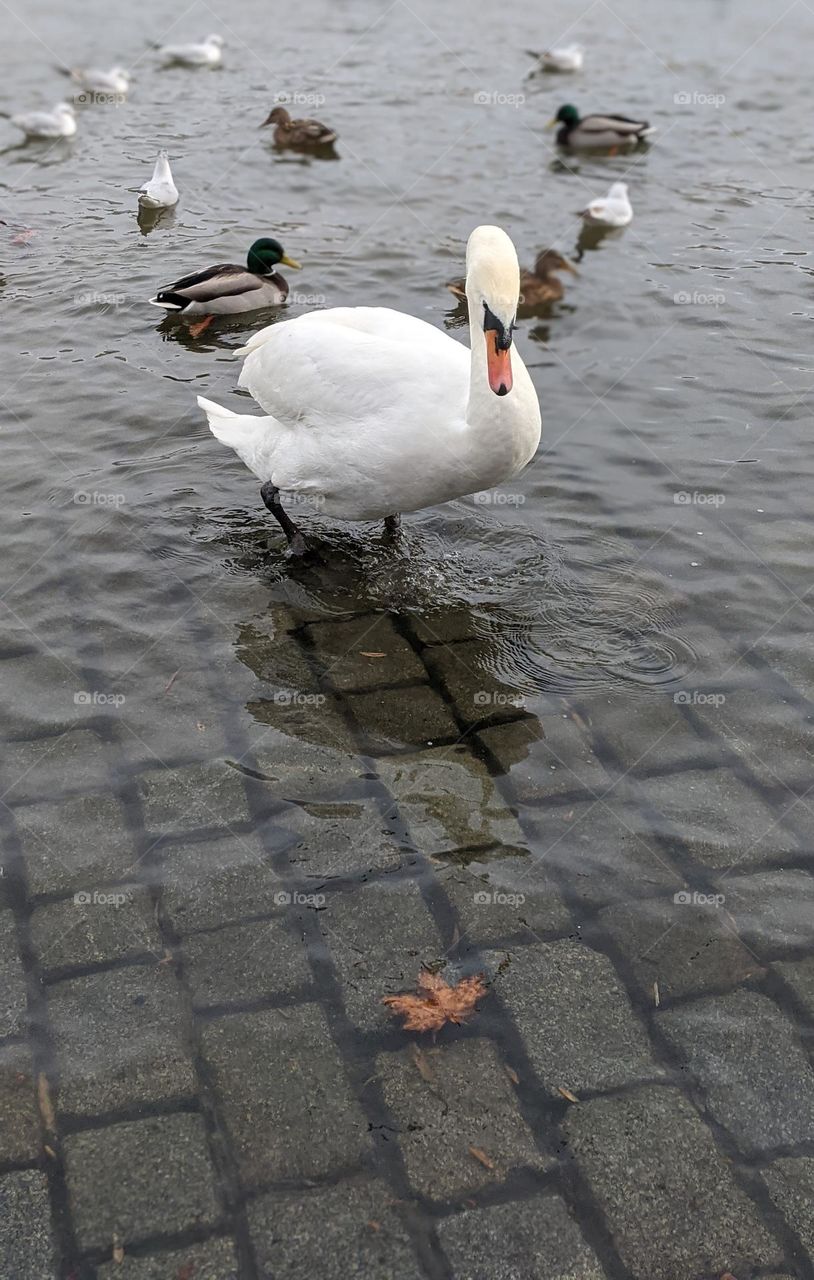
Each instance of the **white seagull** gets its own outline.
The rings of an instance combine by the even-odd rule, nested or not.
[[[202,42],[194,43],[163,46],[159,48],[159,54],[167,64],[176,63],[191,66],[205,66],[214,67],[219,66],[222,60],[222,49],[224,42],[222,36],[215,34],[209,34]]]
[[[162,148],[158,153],[151,179],[140,187],[139,205],[144,208],[154,209],[171,207],[177,203],[179,195],[177,188],[173,180],[169,162],[168,152]]]
[[[119,66],[115,66],[107,71],[96,68],[78,69],[71,71],[72,78],[86,91],[91,93],[124,95],[128,92],[130,83],[130,75],[127,70]]]
[[[606,196],[594,200],[579,214],[586,223],[611,227],[621,227],[631,223],[633,212],[628,196],[628,188],[626,183],[620,181],[612,184]]]
[[[542,68],[547,71],[565,73],[577,72],[582,69],[584,60],[584,48],[578,44],[571,45],[555,47],[544,51],[539,56]]]
[[[397,528],[399,516],[496,486],[520,472],[535,455],[541,432],[540,406],[532,380],[512,342],[521,282],[514,243],[500,227],[480,226],[471,233],[467,248],[466,291],[470,324],[470,349],[426,321],[391,309],[372,307],[339,308],[312,312],[261,329],[239,353],[246,356],[239,382],[261,406],[266,416],[239,415],[199,396],[213,435],[234,451],[261,482],[261,498],[281,526],[295,555],[307,549],[304,538],[281,504],[280,490],[316,500],[322,513],[343,520],[384,520],[390,530]]]
[[[51,112],[43,111],[17,114],[10,117],[10,123],[24,133],[27,138],[46,139],[69,138],[77,132],[77,124],[73,105],[62,101]]]

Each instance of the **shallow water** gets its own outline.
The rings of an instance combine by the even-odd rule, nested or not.
[[[474,745],[515,806],[531,850],[549,861],[590,928],[595,909],[622,901],[644,920],[653,883],[602,846],[629,830],[670,867],[661,889],[715,889],[746,871],[810,872],[810,761],[814,662],[811,645],[811,232],[810,57],[814,12],[796,5],[776,22],[759,1],[596,5],[567,34],[587,44],[587,68],[578,78],[535,74],[525,49],[539,47],[562,7],[521,2],[501,11],[498,48],[492,4],[329,4],[316,0],[275,17],[256,0],[219,10],[195,5],[175,21],[153,0],[134,8],[91,2],[77,15],[37,0],[9,20],[3,108],[44,107],[66,91],[53,63],[134,66],[128,103],[82,107],[74,141],[16,147],[16,134],[0,120],[2,273],[4,638],[3,734],[17,745],[85,724],[120,749],[109,761],[116,784],[177,761],[233,759],[271,723],[293,743],[320,744],[320,722],[268,710],[257,685],[297,691],[301,671],[284,642],[277,651],[252,628],[271,617],[278,639],[299,623],[388,611],[414,644],[461,643],[479,705],[428,657],[433,684],[455,711],[461,735],[522,716],[544,725],[552,753]],[[236,317],[196,337],[146,304],[157,285],[211,262],[241,260],[254,237],[273,233],[304,266],[285,315],[320,306],[375,304],[399,307],[465,338],[444,282],[460,274],[467,233],[483,220],[507,227],[525,264],[550,243],[580,262],[562,304],[519,325],[517,344],[538,388],[545,425],[538,459],[505,490],[407,517],[403,544],[393,549],[372,526],[341,526],[304,513],[323,559],[315,566],[289,562],[250,474],[211,437],[194,400],[199,393],[239,409],[233,351],[272,316]],[[633,155],[561,161],[542,125],[562,102],[648,117],[659,129],[652,146]],[[811,945],[811,930],[790,907],[798,891],[781,876],[764,911],[741,882],[727,902],[732,926],[763,959]],[[259,127],[274,94],[289,94],[340,133],[335,161],[277,155]],[[223,70],[158,70],[151,40],[195,38],[211,28],[227,37]],[[168,146],[181,203],[149,231],[138,226],[134,189],[149,176],[157,147]],[[585,237],[575,211],[623,175],[629,183],[635,222],[619,234]],[[38,761],[24,776],[12,758],[5,769],[5,806],[37,794]],[[568,808],[607,793],[588,837],[569,825]],[[509,887],[529,874],[510,858],[499,877]],[[75,778],[42,774],[42,789],[73,789]],[[417,745],[391,730],[387,750]],[[570,775],[551,792],[552,768]]]

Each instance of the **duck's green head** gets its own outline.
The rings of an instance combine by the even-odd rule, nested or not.
[[[554,119],[551,123],[553,124],[558,122],[570,127],[575,126],[579,123],[580,118],[579,113],[575,106],[570,104],[566,104],[560,107]]]
[[[247,260],[248,269],[255,274],[264,275],[272,274],[280,263],[294,269],[301,269],[301,264],[286,255],[281,244],[274,238],[264,237],[255,241],[248,251]]]

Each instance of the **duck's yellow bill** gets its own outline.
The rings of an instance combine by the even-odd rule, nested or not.
[[[513,382],[510,353],[510,349],[502,349],[497,346],[497,334],[490,331],[487,335],[487,367],[488,379],[491,390],[498,396],[504,396],[511,391]]]
[[[552,117],[545,125],[544,128],[548,130],[554,128],[558,122],[556,117]]]
[[[283,254],[280,260],[282,263],[292,269],[298,270],[302,268],[301,264],[286,254]]]

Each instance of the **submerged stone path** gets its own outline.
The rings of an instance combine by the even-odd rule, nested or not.
[[[727,688],[726,714],[702,697],[609,695],[535,701],[535,715],[488,673],[468,616],[432,622],[373,613],[328,621],[279,603],[241,631],[237,653],[256,681],[248,711],[222,712],[203,631],[195,697],[209,736],[171,741],[161,757],[143,749],[148,730],[115,709],[4,746],[0,899],[0,1277],[4,1280],[313,1280],[691,1280],[814,1277],[814,896],[808,691],[783,685],[800,721],[791,735],[768,722],[763,744],[738,727],[740,708],[756,694],[748,663]],[[450,978],[484,971],[490,988],[472,1021],[430,1037],[403,1033],[380,998],[413,989],[422,963]],[[0,663],[7,687],[54,678],[47,654],[8,652]]]

